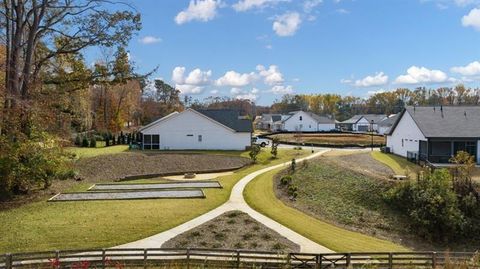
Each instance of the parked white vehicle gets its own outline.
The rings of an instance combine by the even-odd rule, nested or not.
[[[256,137],[252,137],[252,143],[256,145],[258,145],[262,147],[265,147],[270,144],[270,140],[265,138]]]

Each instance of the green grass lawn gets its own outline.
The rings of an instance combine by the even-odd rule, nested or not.
[[[269,149],[263,149],[257,164],[238,170],[234,174],[218,178],[224,189],[205,189],[206,199],[170,199],[119,201],[99,201],[61,202],[49,203],[45,201],[28,204],[21,207],[0,212],[0,253],[11,252],[36,251],[59,249],[70,249],[110,247],[147,237],[174,227],[217,207],[227,200],[234,184],[244,176],[254,171],[265,167],[308,155],[309,151],[287,150],[279,149],[279,158],[274,160],[270,159]],[[68,191],[79,191],[87,189],[90,184],[81,183]],[[242,156],[249,154],[246,152],[238,152]],[[121,148],[116,146],[106,149],[116,148],[119,152]]]
[[[395,174],[400,175],[406,175],[407,170],[410,176],[415,176],[415,174],[420,168],[419,166],[415,164],[410,162],[404,158],[392,154],[388,154],[377,151],[375,151],[371,153],[373,158],[374,158],[378,161],[388,166],[393,170]]]
[[[75,154],[77,158],[86,158],[93,157],[101,155],[114,154],[128,151],[129,149],[128,145],[115,145],[117,146],[102,147],[92,148],[74,147],[70,147],[66,149],[67,151]]]
[[[385,240],[379,239],[356,232],[353,232],[327,223],[286,205],[282,201],[278,200],[274,192],[273,177],[282,169],[277,169],[261,175],[248,184],[244,193],[245,198],[248,204],[256,210],[310,239],[332,250],[342,252],[369,251],[405,251],[409,249]],[[334,205],[330,209],[335,210]]]

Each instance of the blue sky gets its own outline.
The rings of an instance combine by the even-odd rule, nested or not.
[[[139,71],[147,72],[158,65],[158,71],[153,75],[178,87],[183,93],[199,99],[212,95],[254,99],[259,104],[268,104],[285,93],[334,93],[364,97],[376,91],[405,87],[414,88],[420,86],[434,87],[449,86],[461,83],[474,87],[479,85],[480,76],[480,0],[260,0],[194,0],[190,1],[170,0],[137,0],[134,5],[142,15],[143,29],[131,40],[128,50]]]

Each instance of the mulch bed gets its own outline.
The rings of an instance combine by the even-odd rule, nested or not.
[[[244,249],[264,251],[291,252],[296,252],[300,251],[300,246],[292,242],[281,235],[253,219],[247,214],[240,211],[229,211],[191,230],[179,235],[164,243],[161,247],[168,248],[208,248],[239,249]]]
[[[224,170],[234,170],[250,164],[250,160],[246,158],[231,156],[203,154],[146,154],[138,152],[128,152],[119,154],[98,156],[90,158],[80,159],[76,162],[75,167],[79,171],[80,177],[89,182],[97,182],[119,180],[127,176],[135,176],[157,174],[181,174],[189,172],[203,173]]]
[[[159,183],[145,184],[147,183],[139,184],[96,184],[89,189],[89,191],[100,191],[104,190],[108,191],[113,190],[153,190],[157,189],[159,190],[163,189],[196,188],[222,188],[221,184],[217,181],[187,181],[177,182],[173,181],[171,182]]]

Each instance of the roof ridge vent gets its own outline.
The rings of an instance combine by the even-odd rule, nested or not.
[[[467,118],[467,113],[468,112],[464,111],[464,117]]]

